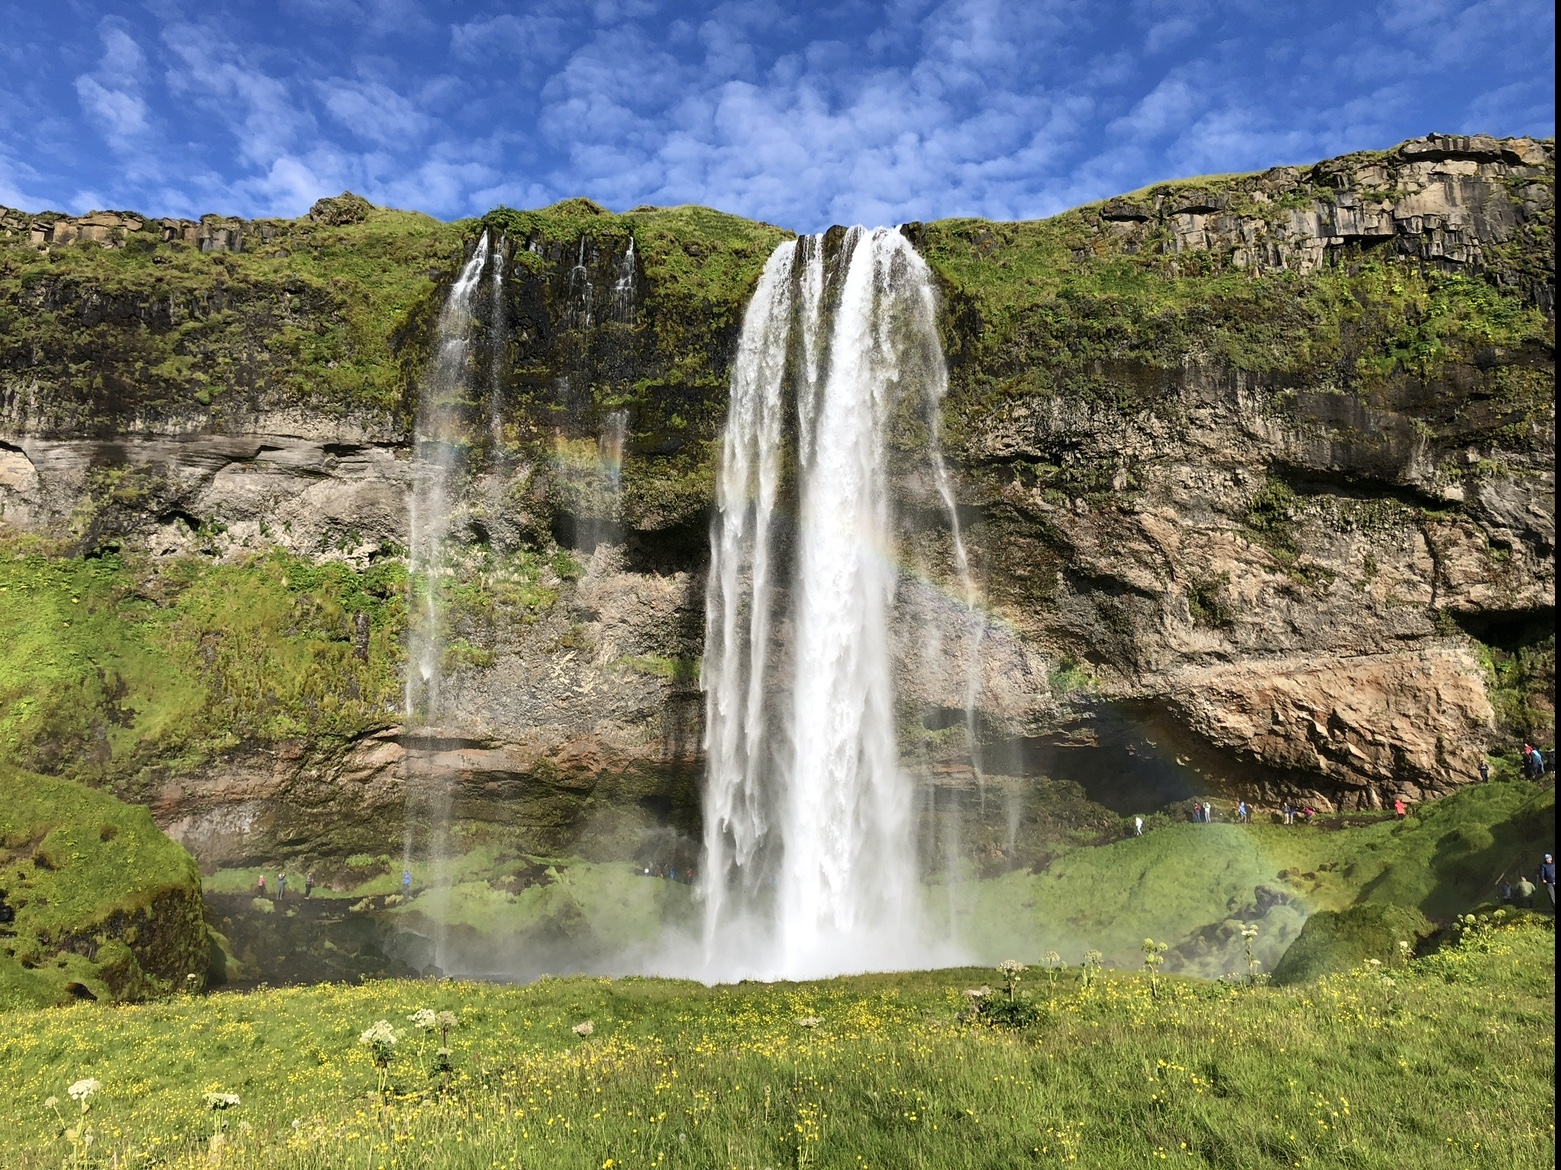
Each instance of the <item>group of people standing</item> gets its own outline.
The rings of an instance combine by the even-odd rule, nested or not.
[[[275,892],[277,900],[285,899],[287,883],[287,876],[284,871],[276,874]],[[305,898],[311,897],[314,884],[312,872],[305,874],[303,889],[303,894]],[[266,874],[262,873],[258,876],[257,885],[257,896],[264,898],[267,894]]]
[[[1531,744],[1525,743],[1522,749],[1523,768],[1525,777],[1532,779],[1539,779],[1546,774],[1547,766],[1543,753]]]
[[[1532,908],[1536,887],[1524,874],[1515,884],[1503,878],[1500,889],[1502,901],[1520,908]],[[1540,886],[1544,888],[1549,898],[1553,911],[1556,905],[1556,873],[1553,855],[1546,852],[1538,868]]]
[[[676,866],[658,865],[652,866],[648,865],[643,867],[642,876],[656,877],[673,881],[682,881],[691,885],[695,882],[696,875],[694,866],[689,866],[680,871]]]

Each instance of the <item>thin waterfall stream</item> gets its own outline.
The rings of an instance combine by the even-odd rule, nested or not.
[[[486,231],[450,289],[438,319],[433,358],[421,382],[414,432],[408,568],[410,621],[404,714],[414,742],[422,741],[423,753],[407,753],[407,810],[402,869],[409,874],[414,860],[426,860],[436,901],[448,892],[442,869],[448,859],[452,795],[447,782],[419,773],[419,760],[429,752],[446,715],[442,701],[445,595],[453,569],[448,548],[451,524],[474,435],[468,414],[475,382],[476,330],[502,331],[503,248],[492,248]],[[477,293],[491,259],[491,306],[486,323],[477,319]],[[444,966],[445,932],[442,928],[434,939],[435,963]],[[489,397],[496,402],[497,368],[491,360],[487,376]],[[423,830],[422,842],[413,841],[414,828]],[[442,903],[432,918],[445,921]]]

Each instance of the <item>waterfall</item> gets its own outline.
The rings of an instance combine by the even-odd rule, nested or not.
[[[471,360],[474,297],[491,249],[486,231],[450,290],[439,317],[432,360],[421,382],[414,435],[408,572],[413,588],[405,698],[408,722],[435,722],[439,717],[439,688],[443,649],[440,631],[441,597],[453,483],[464,464],[468,438],[463,409],[472,384]]]
[[[409,564],[409,639],[404,710],[408,728],[437,728],[445,716],[441,695],[444,643],[441,618],[449,571],[447,539],[473,433],[468,414],[472,397],[476,300],[481,278],[490,256],[490,239],[486,231],[451,287],[439,317],[431,361],[420,384],[413,447]],[[414,857],[413,829],[421,828],[426,834],[422,849],[431,869],[427,881],[435,901],[435,964],[444,965],[446,936],[444,900],[449,896],[442,864],[447,854],[452,795],[448,785],[422,774],[422,754],[416,748],[408,752],[403,867],[410,871]],[[496,399],[496,366],[490,361],[489,389]],[[502,276],[496,272],[491,293],[499,301]],[[421,745],[423,753],[433,746],[431,737]],[[501,256],[494,269],[502,270]]]
[[[914,832],[913,786],[899,759],[889,630],[899,578],[888,438],[907,416],[921,419],[925,460],[951,520],[957,574],[972,604],[974,589],[946,469],[938,451],[936,422],[947,379],[936,330],[936,300],[926,264],[897,231],[853,228],[831,266],[821,236],[781,244],[771,256],[746,314],[733,368],[713,527],[702,684],[706,693],[705,863],[702,876],[707,974],[795,977],[928,964],[937,958],[924,931]],[[794,506],[794,528],[782,524],[781,499]],[[789,433],[797,435],[794,463],[782,448]]]
[[[489,351],[488,373],[489,425],[492,457],[498,458],[503,450],[502,385],[506,354],[507,307],[503,294],[506,237],[501,233],[494,251],[490,282],[487,330]]]
[[[617,275],[613,288],[613,299],[614,319],[621,323],[632,323],[634,314],[634,305],[638,294],[637,281],[637,274],[634,237],[630,235],[625,255],[619,263]]]

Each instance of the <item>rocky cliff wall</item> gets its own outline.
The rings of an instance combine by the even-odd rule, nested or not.
[[[13,657],[1,734],[18,757],[135,792],[208,863],[289,851],[323,855],[399,842],[408,775],[452,777],[466,821],[525,833],[536,848],[622,852],[649,831],[688,834],[696,827],[704,541],[727,364],[747,295],[780,231],[692,208],[608,214],[584,201],[446,226],[342,197],[293,222],[0,215],[0,497],[15,581],[64,613],[85,591],[72,558],[91,557],[105,633],[29,631],[76,647],[49,668]],[[1435,136],[1394,149],[1254,175],[1168,184],[1033,224],[950,221],[905,228],[940,276],[952,387],[944,421],[961,504],[994,619],[980,657],[979,724],[990,771],[1078,778],[1109,803],[1154,802],[1203,790],[1357,806],[1435,794],[1472,780],[1484,752],[1553,733],[1553,143]],[[443,288],[483,228],[506,257],[503,329],[478,357],[493,402],[472,404],[471,462],[452,527],[466,547],[449,627],[450,717],[417,739],[398,728],[399,567],[406,541],[410,409]],[[906,755],[954,789],[974,783],[957,743],[966,669],[940,525],[906,532],[902,670]],[[621,477],[604,475],[602,435],[616,413],[627,419]],[[941,622],[948,652],[933,662],[913,652]],[[242,617],[221,607],[244,590]]]

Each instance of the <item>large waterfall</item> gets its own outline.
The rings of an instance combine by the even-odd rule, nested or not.
[[[900,764],[889,628],[898,584],[897,521],[890,452],[910,450],[949,513],[957,574],[970,597],[969,570],[937,441],[937,419],[946,384],[929,270],[898,231],[850,229],[833,259],[822,236],[784,243],[772,254],[747,312],[731,379],[731,401],[723,442],[707,601],[705,660],[707,779],[704,825],[705,958],[709,976],[799,977],[934,963],[942,958],[925,929],[915,846],[913,785]]]

